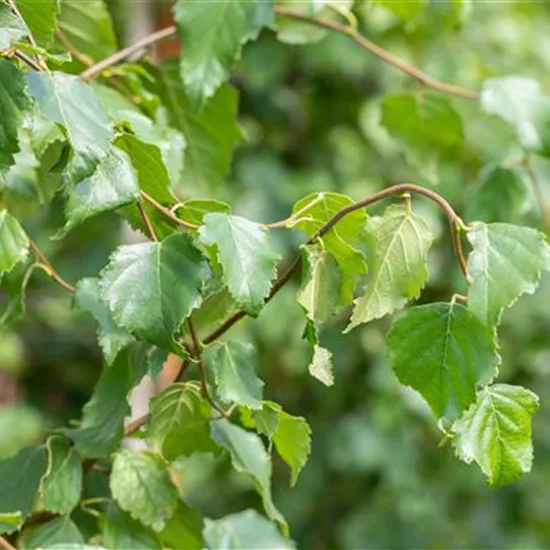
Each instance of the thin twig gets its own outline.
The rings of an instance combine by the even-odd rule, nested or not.
[[[275,6],[274,11],[281,16],[305,22],[323,28],[341,33],[348,36],[358,44],[368,51],[382,60],[415,79],[424,85],[444,93],[476,101],[479,99],[479,92],[444,83],[430,76],[375,44],[359,33],[352,27],[336,22],[309,16],[305,14],[296,12],[279,6]]]
[[[142,218],[152,240],[156,242],[159,240],[154,229],[151,221],[141,201],[138,201],[137,205],[140,212]]]
[[[13,0],[6,0],[6,2],[14,14],[26,25],[25,19],[23,17],[19,11],[16,4]],[[36,48],[38,48],[37,44],[30,30],[28,30],[27,38],[28,38],[30,44]]]
[[[410,192],[425,196],[438,204],[449,220],[453,237],[453,243],[461,269],[467,277],[466,266],[459,233],[466,226],[447,200],[433,191],[412,183],[403,183],[389,187],[362,200],[354,203],[340,210],[317,231],[305,244],[310,245],[323,236],[347,215],[388,197]],[[270,293],[266,299],[265,303],[269,302],[282,287],[290,280],[301,264],[301,257],[299,254],[290,265],[275,282]],[[247,314],[241,309],[226,320],[202,341],[206,345],[216,340]]]
[[[182,220],[172,213],[170,209],[165,207],[159,203],[145,192],[141,191],[142,197],[154,207],[174,222],[183,227],[190,230],[198,231],[198,226]]]
[[[8,540],[2,536],[0,536],[0,546],[5,550],[18,550],[13,546],[12,546]]]
[[[227,418],[231,415],[231,410],[227,412],[220,407],[211,396],[208,388],[208,384],[202,359],[201,344],[196,332],[192,319],[189,316],[187,320],[189,330],[193,344],[193,358],[194,358],[198,368],[201,381],[201,391],[204,397],[216,411],[218,411],[223,418]]]
[[[76,292],[76,288],[66,281],[57,273],[44,253],[40,249],[34,241],[29,237],[29,243],[34,252],[41,262],[40,266],[50,277],[54,281],[66,290],[72,293]]]
[[[137,431],[144,425],[148,422],[151,414],[147,413],[130,422],[125,426],[124,435],[126,437],[130,436]]]
[[[41,71],[43,70],[41,66],[39,64],[24,53],[18,50],[17,49],[14,53],[15,57],[19,58],[32,68],[37,71]]]
[[[138,41],[134,44],[117,52],[98,63],[92,66],[81,73],[81,77],[86,80],[92,79],[106,69],[117,64],[143,49],[157,42],[171,37],[176,34],[176,26],[169,26],[154,33]]]
[[[89,57],[81,52],[76,48],[59,28],[55,32],[56,37],[65,48],[71,55],[75,59],[84,65],[88,67],[93,66],[93,60]]]

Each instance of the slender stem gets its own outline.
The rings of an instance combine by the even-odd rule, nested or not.
[[[148,422],[151,414],[147,413],[142,416],[128,423],[125,427],[124,433],[125,437],[130,436],[137,431],[144,425]]]
[[[385,62],[393,66],[399,70],[415,79],[424,85],[444,93],[476,101],[479,99],[479,92],[444,83],[430,76],[375,44],[356,31],[353,27],[329,20],[313,17],[278,6],[274,6],[274,11],[281,16],[297,20],[330,30],[335,31],[348,36],[362,47]]]
[[[7,5],[8,5],[14,14],[26,25],[25,19],[23,17],[19,11],[16,4],[13,0],[6,0]],[[36,42],[32,34],[29,29],[27,36],[30,44],[36,48],[38,47]]]
[[[156,242],[159,240],[154,229],[150,219],[141,201],[138,201],[137,205],[140,212],[142,218],[152,240]]]
[[[195,225],[182,220],[172,213],[170,209],[165,207],[159,203],[145,192],[141,191],[142,197],[154,207],[174,222],[183,227],[190,230],[198,230],[198,226]]]
[[[411,192],[425,196],[438,204],[449,220],[453,237],[453,243],[461,270],[466,276],[466,266],[460,238],[460,231],[465,227],[463,222],[446,199],[433,191],[411,183],[403,183],[389,187],[362,200],[354,203],[340,210],[317,231],[305,244],[312,244],[318,239],[323,236],[348,214],[391,196],[400,195]],[[283,286],[290,280],[301,264],[301,256],[298,255],[285,271],[281,274],[275,282],[270,293],[266,299],[266,303],[270,301]],[[241,309],[226,320],[203,340],[203,344],[209,344],[216,340],[247,314]]]
[[[67,50],[71,55],[72,57],[84,65],[88,67],[93,66],[93,61],[87,56],[79,51],[70,41],[62,31],[58,28],[55,32],[56,37]]]
[[[37,71],[42,71],[42,67],[35,61],[29,57],[24,53],[18,50],[17,49],[14,53],[15,56],[23,61],[32,68]]]
[[[227,418],[230,414],[221,408],[215,401],[210,394],[206,377],[204,366],[202,359],[201,344],[197,334],[191,317],[188,317],[187,321],[189,330],[193,344],[193,357],[196,362],[201,380],[201,391],[206,400],[210,403],[213,408],[218,411],[223,418]]]
[[[81,77],[86,80],[92,79],[106,69],[117,64],[143,49],[157,42],[171,37],[176,34],[176,26],[169,26],[154,33],[138,41],[134,44],[117,52],[98,63],[90,67],[81,73]]]
[[[44,253],[40,249],[34,241],[29,237],[29,243],[34,252],[41,262],[41,266],[44,270],[50,277],[54,281],[66,290],[72,293],[76,292],[76,288],[66,281],[57,273]]]
[[[0,536],[0,547],[1,547],[5,550],[18,550],[13,546],[12,546],[8,540],[2,536]]]

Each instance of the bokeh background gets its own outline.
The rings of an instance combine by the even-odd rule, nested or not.
[[[383,319],[342,335],[345,319],[336,319],[323,329],[323,341],[335,356],[336,385],[329,389],[307,375],[309,352],[301,337],[305,319],[294,297],[300,281],[288,285],[256,320],[245,319],[230,334],[254,342],[259,352],[258,372],[266,382],[266,397],[281,403],[288,412],[306,417],[313,428],[312,456],[294,488],[289,488],[289,473],[281,462],[274,464],[274,495],[299,548],[550,548],[550,278],[546,278],[535,296],[525,298],[505,313],[500,333],[503,359],[500,381],[523,384],[541,396],[541,407],[534,420],[534,471],[512,486],[495,491],[487,487],[478,468],[457,461],[420,397],[398,385],[389,368],[383,341],[391,320]],[[464,139],[442,152],[437,148],[438,134],[425,137],[419,127],[420,148],[405,151],[380,124],[380,101],[385,95],[423,88],[340,35],[321,36],[316,29],[298,29],[299,40],[316,42],[293,46],[279,43],[271,31],[265,31],[257,42],[247,46],[231,80],[240,93],[240,119],[246,138],[236,152],[230,175],[223,186],[209,189],[179,186],[179,197],[209,197],[230,201],[236,213],[264,222],[286,218],[294,202],[312,191],[339,191],[358,199],[391,184],[409,180],[437,189],[467,219],[499,220],[544,227],[544,200],[550,188],[550,162],[531,156],[530,164],[539,184],[535,191],[510,128],[464,99],[451,100],[464,122]],[[361,30],[372,40],[439,79],[475,89],[488,77],[514,74],[533,77],[550,93],[550,3],[543,1],[412,2],[409,12],[367,1],[357,8]],[[102,359],[91,317],[72,308],[71,298],[36,271],[28,287],[25,318],[0,331],[0,457],[10,456],[29,443],[42,440],[48,431],[78,418],[101,372]],[[59,242],[48,239],[63,223],[61,198],[56,197],[50,206],[19,205],[22,220],[64,278],[72,282],[98,273],[117,244],[139,238],[117,214],[98,216]],[[243,477],[231,471],[223,457],[196,456],[180,463],[186,498],[210,517],[219,517],[249,506],[261,508],[259,499]],[[90,0],[88,7],[108,12],[99,52],[86,52],[93,60],[170,23],[170,4],[144,0]],[[430,282],[421,300],[444,300],[464,288],[443,219],[424,199],[414,199],[414,208],[426,216],[439,239],[430,254]],[[281,252],[290,258],[300,243],[295,234],[276,233]],[[155,50],[155,57],[168,58],[178,54],[179,44],[167,41]],[[91,474],[87,494],[101,494],[103,479]],[[500,166],[506,174],[487,185],[487,172]],[[135,407],[143,406],[143,388]],[[85,528],[88,516],[76,517]]]

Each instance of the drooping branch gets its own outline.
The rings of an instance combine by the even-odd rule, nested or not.
[[[69,292],[74,293],[77,289],[62,278],[56,271],[51,264],[49,260],[46,256],[33,240],[29,238],[29,243],[35,254],[41,263],[37,266],[42,268],[52,280]]]
[[[308,245],[312,244],[327,233],[341,220],[349,214],[386,198],[407,193],[413,193],[422,195],[432,200],[442,209],[449,221],[453,243],[459,265],[463,273],[467,277],[467,268],[462,247],[461,232],[466,226],[447,200],[435,192],[412,183],[402,183],[387,188],[364,199],[356,202],[340,210],[317,231],[306,243]],[[301,265],[301,255],[298,255],[276,280],[265,302],[268,303],[291,278]],[[204,339],[203,343],[207,345],[218,339],[236,323],[247,315],[244,311],[240,310],[230,317]]]

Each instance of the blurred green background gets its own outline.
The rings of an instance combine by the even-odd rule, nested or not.
[[[287,286],[256,320],[245,319],[230,334],[255,342],[259,352],[258,372],[266,382],[266,397],[281,403],[288,412],[306,417],[313,428],[313,454],[294,488],[289,487],[289,473],[282,463],[275,462],[274,499],[287,519],[299,548],[550,548],[550,314],[550,278],[545,279],[536,296],[525,298],[505,314],[501,332],[503,362],[499,380],[524,385],[541,396],[541,408],[534,417],[534,470],[514,485],[497,491],[487,488],[478,468],[458,462],[449,445],[440,447],[441,433],[418,395],[399,386],[390,370],[383,345],[390,320],[382,319],[342,336],[345,318],[324,327],[323,340],[335,358],[336,385],[329,389],[307,375],[308,349],[301,339],[305,317],[295,299],[298,280]],[[510,221],[544,228],[541,205],[519,158],[523,158],[510,129],[466,100],[452,99],[452,106],[462,115],[464,139],[443,151],[429,145],[440,137],[431,136],[426,147],[404,149],[380,124],[381,100],[388,94],[423,90],[415,82],[369,55],[343,35],[317,36],[302,29],[305,39],[322,38],[317,43],[282,45],[269,30],[246,48],[231,81],[239,89],[241,122],[246,138],[237,151],[229,178],[221,188],[177,190],[181,197],[211,197],[230,201],[237,213],[264,222],[286,218],[294,202],[312,191],[335,190],[359,199],[390,184],[407,181],[433,187],[456,207],[466,220]],[[434,2],[410,3],[404,14],[387,3],[364,2],[357,8],[362,32],[377,43],[441,80],[476,89],[484,78],[514,74],[535,77],[550,93],[550,6],[548,2]],[[0,339],[0,457],[10,456],[27,444],[42,439],[49,430],[78,418],[99,376],[102,362],[91,317],[72,309],[71,298],[36,271],[28,288],[26,317],[4,330]],[[57,198],[50,207],[22,209],[22,221],[67,281],[98,274],[116,245],[132,236],[119,215],[101,215],[57,242],[48,239],[62,224],[62,202]],[[224,459],[198,456],[181,463],[183,488],[190,502],[214,518],[251,506],[260,508],[259,498],[242,477],[231,471]],[[464,287],[448,238],[445,222],[424,199],[414,199],[414,208],[426,215],[439,239],[430,254],[430,282],[421,300],[445,300]],[[108,3],[121,44],[129,39],[132,7],[123,0]],[[550,161],[530,158],[544,198],[550,189]],[[488,171],[502,165],[515,180],[508,184],[497,178],[491,193],[485,195]],[[276,234],[281,252],[290,258],[300,242],[282,231]],[[148,16],[157,27],[170,6],[151,4]]]

